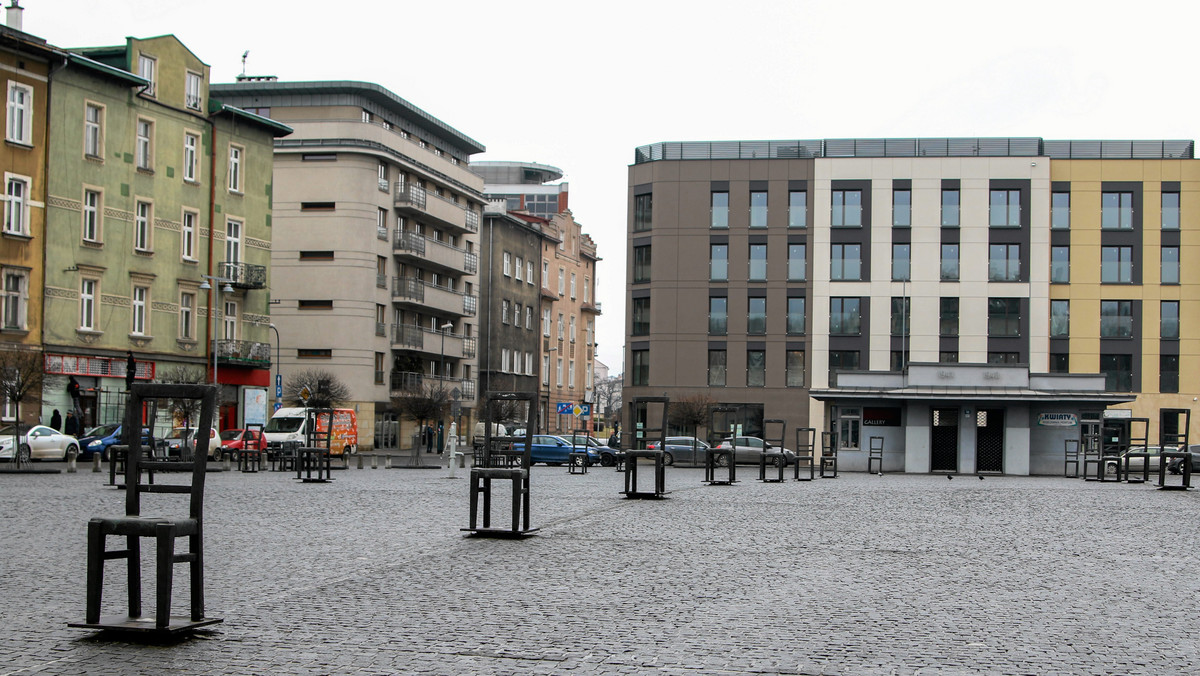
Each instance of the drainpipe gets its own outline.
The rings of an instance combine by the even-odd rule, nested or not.
[[[209,226],[207,274],[214,277],[215,206],[216,184],[216,163],[217,129],[214,120],[210,114],[208,121],[210,128],[210,176]],[[214,292],[219,286],[213,281],[214,289],[207,294],[208,314],[205,331],[206,339],[206,369],[213,363],[213,342],[215,305],[213,301]],[[218,389],[217,413],[218,421],[220,418],[220,410],[221,398]],[[217,372],[214,367],[214,381]],[[220,384],[215,382],[216,385],[220,388]]]

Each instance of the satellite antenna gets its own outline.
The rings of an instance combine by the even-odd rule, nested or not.
[[[250,50],[245,50],[241,58],[242,62],[242,75],[244,76],[246,73],[246,61]]]

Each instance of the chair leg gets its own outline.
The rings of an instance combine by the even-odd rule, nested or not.
[[[473,472],[470,478],[471,485],[469,501],[470,510],[469,521],[469,527],[472,531],[476,530],[477,524],[478,497],[480,490],[480,477]]]
[[[156,527],[157,550],[156,573],[156,598],[155,621],[156,628],[163,629],[167,628],[170,623],[171,597],[172,593],[175,540],[175,530],[172,524],[161,524]]]
[[[204,619],[204,605],[203,562],[202,536],[199,532],[189,537],[189,550],[193,557],[190,563],[190,580],[191,614],[192,621],[198,621]]]
[[[127,536],[127,575],[129,618],[139,618],[142,614],[140,554],[140,539],[136,536]]]
[[[85,620],[89,625],[99,623],[101,605],[103,578],[104,554],[106,538],[101,529],[101,523],[91,522],[88,525],[87,578],[87,590]]]
[[[512,482],[512,509],[511,530],[515,533],[520,531],[520,520],[522,505],[522,499],[521,490],[522,480],[518,478],[514,478]]]

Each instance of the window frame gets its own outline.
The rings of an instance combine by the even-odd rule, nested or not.
[[[32,147],[33,122],[34,106],[34,87],[9,79],[6,103],[6,141],[19,145]],[[13,100],[17,94],[21,97],[20,101]]]
[[[747,308],[746,331],[746,335],[766,335],[767,331],[767,300],[765,296],[751,296],[747,298]]]
[[[4,276],[2,326],[4,330],[17,331],[23,331],[28,330],[28,306],[30,271],[26,269],[11,267],[3,267]],[[16,289],[11,288],[10,284],[11,280],[16,280]]]
[[[1159,336],[1161,340],[1176,340],[1180,339],[1180,300],[1161,300],[1159,317],[1160,319],[1160,334]],[[1173,318],[1168,318],[1168,313],[1165,311],[1168,306],[1174,306]],[[1173,330],[1167,328],[1173,325]]]
[[[137,170],[148,172],[153,172],[155,168],[155,120],[142,116],[137,116],[135,123],[135,165]]]
[[[729,191],[710,191],[710,229],[720,229],[725,230],[729,228]],[[724,204],[718,204],[719,199],[718,196],[722,196]]]
[[[134,284],[132,288],[130,297],[131,307],[131,321],[130,334],[136,336],[148,336],[150,297],[150,286]]]
[[[81,239],[85,242],[99,244],[103,242],[102,221],[104,195],[102,190],[87,186],[83,187],[83,196],[81,202]],[[88,201],[90,195],[96,195],[95,205],[89,206]],[[90,225],[92,237],[88,237]]]
[[[1110,190],[1101,192],[1101,230],[1129,231],[1134,229],[1133,206],[1133,192],[1125,190]],[[1114,198],[1118,201],[1115,205],[1107,203]]]
[[[139,53],[138,58],[138,66],[137,75],[149,81],[149,84],[140,93],[151,98],[156,98],[157,70],[157,60],[154,56],[143,53]]]
[[[192,110],[201,110],[202,104],[202,74],[189,70],[185,70],[185,107]]]
[[[786,335],[806,335],[806,296],[799,296],[788,296],[787,301],[787,310],[785,328]],[[793,301],[798,302],[799,308],[794,308]]]
[[[831,227],[850,228],[863,227],[863,197],[861,189],[836,189],[831,191]],[[846,198],[851,195],[857,196],[857,204],[848,205]],[[855,214],[856,218],[846,218],[851,214]],[[856,220],[858,222],[847,222]]]
[[[961,226],[961,193],[959,189],[955,188],[943,188],[941,191],[941,208],[940,223],[942,227],[954,227],[956,228]],[[952,194],[953,200],[948,199]]]
[[[1071,226],[1071,195],[1070,191],[1057,190],[1051,192],[1051,221],[1050,228],[1053,230],[1069,230]],[[1066,205],[1055,203],[1060,197],[1065,198]]]
[[[766,387],[767,354],[765,349],[747,349],[746,355],[746,387]]]
[[[1181,274],[1180,259],[1181,251],[1179,246],[1160,246],[1160,284],[1175,286],[1181,284]],[[1168,252],[1174,252],[1174,261],[1169,261],[1167,257]]]
[[[26,238],[30,236],[30,189],[32,184],[30,177],[4,172],[5,184],[4,198],[5,202],[3,233]],[[18,194],[14,194],[14,188],[19,186]]]
[[[1022,281],[1020,243],[996,243],[988,245],[988,282],[1017,282]],[[997,249],[1002,253],[1004,257],[996,257]],[[995,227],[1010,227],[1008,226],[991,226]]]
[[[768,244],[752,243],[748,245],[748,264],[747,281],[754,282],[765,282],[768,278]],[[756,252],[761,252],[761,256],[756,258]]]
[[[245,160],[245,147],[239,144],[230,143],[228,147],[227,186],[229,192],[237,194],[243,194],[243,185],[244,181],[243,172],[243,163]]]
[[[179,315],[177,328],[178,334],[178,339],[188,341],[195,340],[195,324],[198,295],[194,289],[180,289],[179,296]],[[190,305],[185,300],[190,298]]]
[[[1160,229],[1165,230],[1178,231],[1181,226],[1181,197],[1180,192],[1173,190],[1165,190],[1161,193],[1160,200]],[[1168,199],[1173,199],[1174,205],[1168,205]]]
[[[1119,246],[1101,246],[1101,275],[1100,280],[1102,284],[1117,284],[1130,285],[1134,283],[1133,266],[1133,253],[1134,247],[1121,245]],[[1106,274],[1106,270],[1112,270],[1115,265],[1116,279],[1105,279],[1113,275]],[[1105,261],[1106,254],[1111,252],[1116,254],[1116,259],[1111,261]]]
[[[96,312],[99,298],[101,281],[98,277],[82,276],[79,283],[80,295],[79,330],[89,332],[96,332]]]
[[[961,299],[957,296],[944,296],[939,298],[939,337],[957,337],[959,334],[959,327],[961,312]],[[951,322],[951,317],[947,312],[952,308],[953,312],[952,317],[952,331],[947,330]]]
[[[1070,283],[1070,258],[1071,246],[1051,246],[1050,267],[1050,284],[1066,284]],[[1065,260],[1060,259],[1060,255],[1065,253]]]
[[[789,190],[789,200],[788,223],[789,228],[807,228],[807,190]],[[796,198],[797,195],[802,196],[798,205]]]
[[[893,189],[892,194],[892,226],[908,228],[912,226],[911,201],[911,189]],[[903,194],[903,201],[900,199]]]
[[[891,277],[892,281],[911,281],[911,269],[912,265],[911,252],[911,243],[892,243],[892,254]],[[903,251],[906,255],[898,258],[897,253]]]
[[[184,131],[183,156],[183,180],[188,183],[199,183],[199,159],[200,135],[194,132],[188,131]]]
[[[653,193],[645,193],[634,196],[633,232],[640,232],[652,230],[653,226]]]
[[[989,228],[1019,228],[1021,224],[1021,193],[1020,189],[1002,188],[994,188],[989,190]]]
[[[1126,299],[1100,300],[1100,326],[1099,335],[1101,339],[1133,339],[1135,319],[1134,314],[1133,301]]]
[[[635,298],[631,299],[631,336],[648,336],[650,332],[651,306],[651,297],[647,297]]]
[[[754,229],[763,229],[768,227],[768,208],[769,200],[768,191],[762,190],[751,190],[749,194],[749,228]],[[756,200],[760,200],[762,204],[756,204]]]
[[[709,281],[716,281],[725,282],[729,280],[729,245],[726,243],[710,243],[710,260]],[[715,255],[719,249],[724,254],[721,259]],[[720,276],[718,276],[718,261],[720,266]]]
[[[153,249],[152,235],[154,220],[154,202],[144,199],[135,199],[133,238],[133,250],[138,253],[151,253]]]
[[[850,296],[844,297],[836,296],[830,298],[830,313],[829,336],[860,336],[862,331],[862,297]],[[850,305],[854,305],[851,311]]]
[[[106,107],[102,104],[85,99],[83,153],[85,158],[103,161],[104,153],[105,121]],[[96,110],[96,121],[89,120],[89,113]]]
[[[709,296],[708,321],[708,335],[728,335],[728,298],[725,296]]]
[[[787,263],[787,280],[800,282],[807,280],[807,244],[803,243],[789,243],[787,251],[788,256]],[[799,256],[792,255],[798,250]]]
[[[726,349],[714,349],[710,348],[708,351],[707,374],[707,385],[710,387],[725,387],[727,384],[728,366],[728,355]]]
[[[1070,335],[1070,301],[1067,299],[1051,299],[1049,305],[1049,338],[1068,338]]]
[[[862,253],[862,244],[856,243],[831,243],[830,248],[830,281],[862,281],[862,270],[863,266]],[[847,276],[847,261],[856,261],[857,273],[854,277]],[[846,253],[852,246],[858,253],[857,258],[847,258]]]
[[[955,282],[960,281],[961,271],[960,255],[961,251],[961,247],[960,243],[942,243],[940,247],[940,256],[939,277],[940,281],[950,281]],[[953,263],[952,276],[948,274],[947,265],[952,260]],[[948,259],[946,255],[949,248],[953,248],[953,259]]]
[[[1020,337],[1021,299],[1013,297],[988,297],[987,336],[991,338],[1005,338]],[[992,311],[1000,306],[1004,310],[1000,314]]]

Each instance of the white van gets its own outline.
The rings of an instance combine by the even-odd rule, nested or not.
[[[292,441],[305,442],[308,432],[306,425],[308,417],[306,408],[281,408],[276,411],[263,429],[263,435],[266,439],[270,452],[280,448],[283,442]],[[357,452],[357,433],[356,415],[353,409],[334,409],[334,416],[330,451],[331,455],[351,454]],[[329,423],[325,416],[321,416],[318,421],[318,426],[323,427]]]
[[[486,429],[485,422],[477,422],[474,427],[473,436],[473,446],[477,448],[482,448]],[[497,423],[492,423],[492,438],[500,437],[504,437],[508,436],[508,431],[504,425]]]

